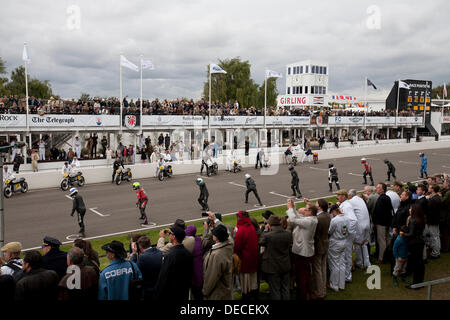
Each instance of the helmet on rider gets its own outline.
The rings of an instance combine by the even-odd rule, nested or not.
[[[197,178],[196,182],[197,184],[198,185],[202,185],[204,182],[202,178]]]
[[[386,164],[390,161],[388,159],[384,159],[384,163]]]
[[[366,163],[367,159],[366,161],[366,158],[361,158],[361,163],[364,163],[362,164]]]
[[[331,168],[335,165],[333,163],[329,163],[328,166],[330,168]]]
[[[419,155],[419,157],[423,157],[424,155],[424,153],[420,152]]]
[[[133,185],[133,189],[136,190],[140,188],[140,183],[138,182],[134,182]]]
[[[294,169],[294,167],[291,163],[288,167],[288,168],[290,171]]]
[[[252,176],[250,174],[246,173],[245,176],[246,179],[250,178]]]
[[[78,192],[77,188],[74,188],[74,187],[70,189],[70,194],[68,195],[73,196],[78,193]]]

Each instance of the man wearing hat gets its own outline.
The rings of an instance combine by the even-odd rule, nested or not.
[[[231,300],[233,295],[232,269],[233,259],[233,244],[230,239],[227,229],[223,224],[220,224],[212,230],[213,239],[214,243],[211,249],[205,254],[203,266],[204,266],[204,279],[202,292],[205,300]]]
[[[193,255],[186,249],[182,243],[186,235],[185,230],[177,226],[174,226],[167,231],[169,234],[169,240],[172,245],[171,249],[165,256],[155,288],[156,295],[156,299],[162,301],[174,301],[179,302],[188,300],[190,287],[192,282],[193,268]]]
[[[245,195],[245,199],[246,197],[245,203],[248,203],[248,196],[250,192],[253,192],[258,201],[260,206],[264,206],[263,205],[259,196],[257,192],[256,185],[255,181],[252,179],[250,174],[246,173],[245,175],[246,181],[245,179],[247,189]]]
[[[85,233],[84,216],[86,211],[86,207],[83,199],[81,195],[78,194],[78,190],[76,188],[72,188],[71,187],[69,196],[73,198],[73,203],[71,215],[72,216],[74,215],[75,211],[77,211],[77,215],[79,227],[80,227],[79,234],[81,237],[85,237]]]
[[[205,253],[209,251],[214,244],[213,235],[212,230],[218,226],[221,225],[225,226],[228,232],[229,236],[229,240],[234,246],[234,241],[233,237],[234,233],[234,229],[231,225],[227,225],[223,224],[222,219],[222,215],[219,213],[215,213],[208,211],[208,220],[204,222],[204,229],[202,238],[202,246]]]
[[[262,270],[266,275],[270,289],[270,300],[289,300],[289,275],[291,267],[289,248],[293,241],[292,233],[285,230],[281,227],[281,218],[275,215],[270,215],[267,225],[265,227],[268,232],[264,232],[259,240],[259,244],[265,248],[262,260]]]
[[[98,300],[129,300],[129,289],[132,279],[141,279],[142,275],[140,269],[134,262],[126,260],[127,254],[122,242],[114,240],[113,241],[102,246],[102,249],[106,251],[106,256],[111,263],[101,272],[99,281]]]
[[[297,173],[294,169],[294,167],[291,163],[289,166],[289,170],[291,174],[291,188],[293,192],[292,196],[297,196],[297,198],[301,198],[302,196],[301,192],[299,189],[299,178]],[[298,192],[298,196],[297,194]]]
[[[42,248],[44,255],[42,258],[42,268],[49,270],[54,270],[58,274],[59,280],[66,274],[67,266],[67,253],[60,250],[59,248],[62,243],[57,239],[47,236],[43,240]]]
[[[0,256],[0,262],[1,266],[0,273],[2,275],[9,275],[13,276],[19,272],[22,268],[23,262],[20,257],[21,249],[22,251],[22,246],[20,242],[10,242],[1,248],[1,250],[5,259],[5,263]]]
[[[169,251],[170,251],[173,246],[171,242],[165,243],[165,237],[168,233],[168,229],[162,229],[159,234],[159,238],[157,244],[157,249],[161,251],[164,257]],[[195,246],[195,238],[192,236],[185,236],[182,242],[183,246],[192,254],[193,251]],[[173,227],[177,226],[184,230],[186,230],[186,225],[184,220],[180,219],[176,219],[173,225]]]
[[[358,228],[358,222],[352,205],[348,199],[348,193],[346,189],[342,189],[336,192],[338,201],[339,207],[343,214],[349,221],[348,236],[346,237],[345,260],[345,282],[352,282],[352,269],[353,263],[352,256],[353,244]]]

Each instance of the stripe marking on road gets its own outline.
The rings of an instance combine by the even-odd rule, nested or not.
[[[348,173],[350,175],[358,176],[363,177],[363,175],[362,174]]]
[[[274,192],[268,192],[271,194],[283,197],[288,198],[288,199],[292,197],[288,196]]]
[[[239,184],[238,184],[234,182],[228,182],[229,184],[241,187],[246,188],[246,186]]]
[[[328,169],[319,168],[311,167],[312,166],[308,167],[311,169],[323,171],[328,171]]]
[[[89,210],[93,212],[102,217],[106,217],[111,215],[108,214],[102,214],[96,210],[98,208],[94,207],[96,208],[89,208]]]
[[[399,163],[402,163],[414,165],[418,165],[418,163],[417,162],[413,162],[401,161],[400,159]]]
[[[73,198],[68,195],[65,195],[65,197],[71,200],[73,200]]]

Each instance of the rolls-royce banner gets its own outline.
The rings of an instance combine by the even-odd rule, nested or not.
[[[145,116],[145,114],[142,118],[142,123],[144,127],[153,126],[208,126],[208,118],[203,119],[203,116],[180,115],[176,116],[170,115],[157,115]]]
[[[395,124],[395,117],[366,117],[366,124]]]
[[[364,117],[355,117],[357,116],[351,117],[331,116],[329,116],[328,119],[328,124],[335,125],[345,124],[348,125],[354,124],[361,125],[364,123]]]
[[[4,128],[15,127],[26,127],[26,115],[22,114],[0,114],[0,127]]]
[[[397,119],[397,123],[400,124],[422,124],[423,122],[423,117],[398,117]]]
[[[29,115],[29,126],[32,127],[115,127],[120,126],[119,116],[109,115],[41,115]]]
[[[237,125],[242,126],[263,125],[264,123],[264,117],[260,116],[225,116],[221,117],[217,116],[213,116],[212,118],[211,116],[211,126],[224,126]]]

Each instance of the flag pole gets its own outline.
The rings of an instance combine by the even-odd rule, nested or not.
[[[364,128],[366,125],[366,119],[368,110],[367,97],[367,83],[368,78],[366,77],[365,76],[364,89],[364,102],[365,106],[364,111],[365,109],[364,124]]]
[[[26,98],[26,113],[27,117],[26,121],[27,133],[29,132],[29,123],[28,119],[29,115],[28,96],[28,87],[27,70],[27,62],[25,59],[24,63],[25,73],[25,80]],[[31,143],[32,143],[30,139],[30,149],[31,147]],[[24,46],[26,46],[26,43],[24,43]]]
[[[426,113],[427,97],[427,92],[428,82],[426,81],[425,93],[424,108],[424,115],[423,124],[425,128],[425,121]]]
[[[209,66],[209,107],[208,124],[208,143],[210,140],[210,133],[211,135],[210,128],[211,110],[211,82],[212,78],[211,69],[211,63]]]
[[[143,120],[142,120],[143,102],[143,78],[142,73],[143,75],[142,68],[142,60],[143,56],[141,53],[140,58],[141,58],[140,61],[140,125],[141,135],[142,133],[142,124]]]
[[[264,105],[264,128],[266,128],[266,113],[267,97],[267,73],[265,76],[265,88]]]
[[[123,121],[122,116],[123,116],[122,112],[122,99],[123,101],[122,94],[122,69],[121,58],[122,54],[120,54],[119,62],[120,74],[120,132],[122,132]]]

